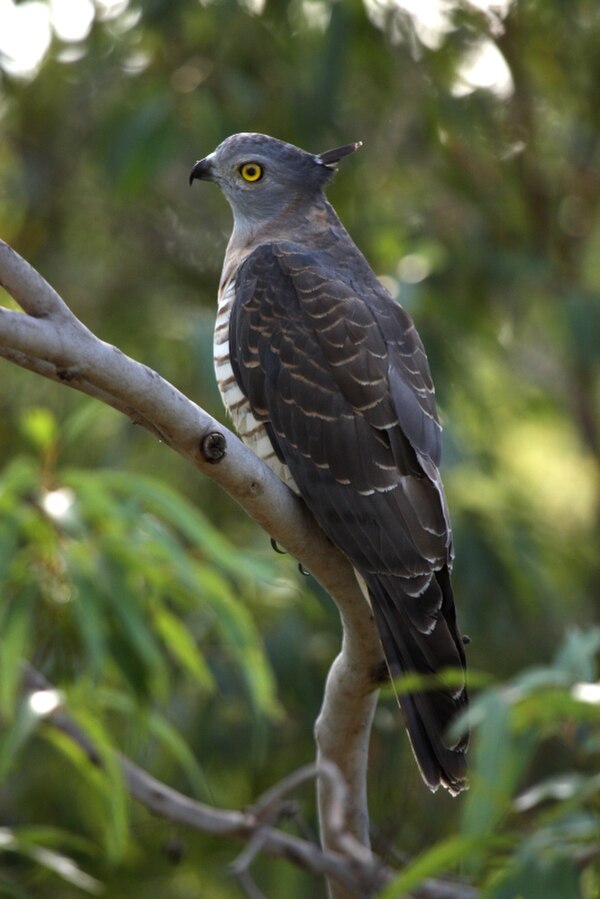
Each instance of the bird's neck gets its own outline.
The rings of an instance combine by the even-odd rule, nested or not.
[[[288,203],[269,218],[253,222],[245,218],[234,216],[234,227],[227,247],[223,276],[226,281],[228,271],[236,269],[259,245],[283,240],[298,243],[304,246],[324,249],[331,246],[343,237],[347,238],[347,234],[335,211],[323,194],[308,204],[304,198],[292,197]]]
[[[343,228],[333,208],[322,193],[308,202],[304,196],[292,196],[287,203],[276,210],[268,218],[252,222],[235,219],[231,242],[240,247],[248,243],[255,245],[283,239],[305,243],[318,242],[324,233]]]
[[[291,242],[307,248],[321,250],[332,250],[336,244],[342,243],[344,248],[344,257],[347,258],[349,253],[354,257],[354,263],[370,274],[368,264],[340,221],[334,209],[323,194],[308,205],[305,199],[292,200],[268,219],[255,222],[234,216],[234,224],[225,255],[221,280],[222,291],[240,266],[256,248],[267,243]]]

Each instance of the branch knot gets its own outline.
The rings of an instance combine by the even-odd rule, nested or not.
[[[205,461],[212,464],[216,464],[222,460],[226,454],[226,439],[223,433],[216,431],[211,431],[203,437],[200,446],[202,456]]]

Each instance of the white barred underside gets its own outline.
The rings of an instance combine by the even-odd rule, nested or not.
[[[232,279],[219,294],[217,315],[214,334],[214,361],[217,383],[226,409],[232,419],[235,429],[246,445],[280,477],[297,494],[298,490],[287,466],[280,461],[274,450],[263,423],[256,419],[251,410],[250,405],[237,383],[230,361],[229,346],[229,319],[235,291],[235,283]]]

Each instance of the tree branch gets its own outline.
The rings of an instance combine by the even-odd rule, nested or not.
[[[92,396],[113,407],[152,433],[222,486],[271,536],[311,572],[337,603],[343,626],[342,648],[329,673],[324,700],[316,731],[319,765],[329,760],[339,768],[350,790],[350,834],[368,846],[368,815],[366,801],[366,773],[369,736],[376,700],[376,672],[381,669],[382,653],[370,610],[361,593],[348,559],[328,541],[303,503],[239,439],[150,368],[130,358],[115,347],[98,339],[79,321],[53,288],[6,243],[0,241],[0,283],[22,308],[23,313],[0,307],[0,357]],[[205,438],[210,434],[221,435],[223,451],[218,462],[205,451]],[[329,782],[324,780],[319,790],[320,815],[331,798]],[[323,848],[335,848],[335,833],[322,826]],[[345,899],[347,892],[333,889],[331,899]]]
[[[215,808],[190,798],[159,781],[121,754],[115,753],[129,794],[157,816],[211,835],[230,837],[247,841],[246,847],[231,866],[234,874],[257,896],[261,895],[249,874],[250,865],[259,852],[285,859],[314,874],[326,877],[328,881],[347,891],[347,895],[364,899],[375,896],[396,874],[350,833],[350,791],[338,768],[331,762],[307,765],[285,778],[256,801],[253,806],[244,811]],[[273,824],[281,817],[283,798],[307,781],[315,778],[329,782],[331,798],[327,810],[327,830],[335,835],[339,850],[322,849],[315,844],[276,829]],[[101,766],[100,755],[87,735],[70,717],[60,704],[42,718],[46,724],[60,731],[83,750],[92,764]],[[413,895],[413,899],[477,899],[477,892],[469,886],[455,882],[428,878]],[[22,680],[25,691],[29,693],[54,689],[44,676],[29,664],[24,662]]]
[[[335,765],[329,762],[322,767],[308,765],[286,778],[249,809],[242,811],[215,808],[190,798],[160,782],[121,754],[116,755],[129,794],[155,815],[209,834],[257,841],[253,850],[239,867],[243,870],[259,851],[285,859],[315,874],[331,878],[349,890],[349,895],[364,897],[372,895],[393,877],[393,872],[382,864],[348,832],[346,824],[346,808],[348,804],[348,788]],[[317,845],[278,830],[271,825],[274,811],[283,796],[306,781],[317,777],[332,781],[332,802],[327,812],[331,820],[330,829],[338,835],[338,841],[344,844],[344,853],[321,849]],[[100,756],[89,738],[59,705],[45,717],[46,723],[62,732],[83,749],[92,764],[100,766]],[[29,693],[54,689],[44,676],[26,663],[23,669],[23,686]]]
[[[260,831],[260,848],[269,854],[281,856],[327,878],[332,899],[371,895],[393,875],[369,851],[366,776],[369,736],[377,698],[375,687],[382,664],[382,652],[369,607],[363,597],[348,559],[328,541],[303,503],[238,438],[151,369],[97,338],[79,321],[52,287],[6,243],[0,241],[0,283],[24,310],[19,312],[0,307],[0,357],[101,400],[141,425],[222,486],[266,532],[311,571],[336,602],[343,623],[342,649],[331,667],[315,731],[318,747],[317,765],[307,767],[277,788],[277,795],[295,785],[298,779],[317,776],[322,849],[272,828],[256,811],[241,812],[214,809],[193,801],[157,781],[123,757],[120,762],[130,794],[156,814],[209,833],[249,838]],[[83,747],[94,764],[99,761],[92,745],[60,709],[49,720]],[[432,880],[431,890],[418,894],[429,899],[470,899],[472,892],[441,891]],[[270,808],[273,797],[268,795],[261,804]],[[35,687],[35,677],[29,671],[29,688]]]

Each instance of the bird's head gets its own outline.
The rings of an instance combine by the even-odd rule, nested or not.
[[[240,133],[228,137],[209,155],[195,163],[190,174],[190,184],[196,179],[216,182],[230,203],[237,222],[243,220],[252,226],[274,218],[292,203],[303,202],[313,203],[331,177],[339,160],[361,146],[360,142],[343,146],[319,155],[314,155],[286,142],[259,133]]]

